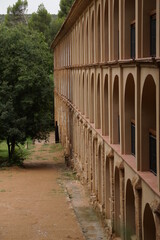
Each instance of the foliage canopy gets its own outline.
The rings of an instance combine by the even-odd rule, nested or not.
[[[47,42],[50,43],[51,39],[50,38],[50,26],[52,19],[51,14],[49,14],[44,6],[44,4],[40,4],[38,8],[37,13],[33,13],[31,16],[30,20],[29,18],[29,23],[28,23],[30,28],[32,29],[43,33]]]
[[[53,82],[49,76],[52,68],[52,56],[49,49],[51,42],[57,33],[66,17],[74,0],[60,0],[60,10],[56,19],[53,19],[42,3],[38,8],[37,13],[33,13],[28,24],[26,16],[26,12],[28,5],[27,0],[18,0],[13,6],[9,6],[5,18],[5,24],[0,26],[0,107],[0,140],[7,140],[9,158],[11,161],[15,150],[15,146],[19,144],[23,144],[28,137],[41,140],[47,138],[50,130],[50,125],[53,118]]]
[[[52,116],[51,108],[53,108],[53,84],[49,77],[49,51],[48,46],[45,42],[43,34],[30,30],[23,25],[20,24],[13,28],[8,28],[1,25],[0,34],[0,111],[0,139],[7,141],[10,160],[14,154],[15,146],[20,143],[23,144],[28,136],[34,139],[46,139],[49,133],[49,129]]]
[[[11,7],[10,5],[7,9],[7,15],[5,17],[5,24],[8,26],[14,26],[19,23],[23,23],[27,24],[26,16],[25,15],[28,5],[28,4],[27,0],[19,0]]]
[[[72,5],[75,0],[60,0],[60,5],[59,3],[60,9],[60,11],[58,13],[58,17],[61,18],[65,19]]]

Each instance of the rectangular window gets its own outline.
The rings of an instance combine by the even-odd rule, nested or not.
[[[135,59],[135,23],[131,24],[131,58],[134,59]]]
[[[156,55],[156,14],[154,14],[150,16],[150,55],[153,57],[157,56]]]
[[[154,134],[150,132],[149,135],[149,149],[150,165],[150,171],[154,173],[155,175],[157,174],[157,170],[156,157],[156,137],[157,136],[153,135]]]
[[[131,122],[131,153],[134,157],[135,155],[135,123],[133,122]]]

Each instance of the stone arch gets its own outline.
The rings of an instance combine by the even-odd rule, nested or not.
[[[76,105],[76,74],[74,70],[72,73],[72,86],[73,84],[72,90],[72,94],[73,104]]]
[[[76,24],[76,29],[75,33],[76,35],[76,39],[75,52],[75,63],[77,64],[78,63],[77,59],[78,55],[78,28]]]
[[[81,104],[80,106],[81,100],[81,76],[79,71],[79,75],[78,73],[79,77],[78,82],[79,80],[78,87],[78,107],[80,111],[81,109]]]
[[[88,53],[89,49],[89,46],[88,48],[89,44],[88,41],[89,43],[88,34],[88,19],[87,17],[86,28],[86,38],[85,45],[86,49],[85,54],[85,61],[86,59],[85,63],[88,64],[88,57],[89,51]]]
[[[113,143],[115,144],[119,144],[120,142],[120,125],[119,108],[119,79],[117,75],[116,76],[114,80],[113,91],[113,119],[112,117],[113,125]]]
[[[103,167],[102,160],[102,155],[103,157],[102,149],[102,145],[100,144],[98,148],[98,156],[97,161],[98,159],[97,164],[97,178],[98,186],[97,191],[98,189],[98,193],[97,196],[98,194],[98,199],[99,203],[103,204],[102,203],[103,199],[102,195],[103,191],[102,187],[103,183],[103,170],[102,165]]]
[[[127,240],[134,238],[132,237],[136,235],[136,231],[135,214],[135,199],[134,192],[132,184],[130,180],[127,181],[126,194],[126,239],[129,239]]]
[[[131,154],[135,155],[135,85],[134,78],[132,74],[129,74],[127,78],[125,89],[125,98],[124,102],[125,110],[125,131],[125,154]]]
[[[149,170],[155,174],[156,174],[157,167],[156,158],[156,85],[154,80],[152,76],[148,75],[145,80],[143,87],[141,103],[141,152],[141,170],[144,171],[149,171]]]
[[[115,171],[115,192],[114,201],[115,207],[114,205],[115,210],[114,223],[114,230],[116,234],[116,236],[120,237],[120,230],[121,232],[120,225],[120,175],[119,170],[116,166]]]
[[[75,74],[76,74],[76,96],[75,98],[76,104],[77,109],[79,105],[79,75],[77,70]]]
[[[91,37],[90,41],[91,47],[90,54],[91,52],[91,63],[94,63],[94,11],[92,12],[91,21]]]
[[[89,187],[92,188],[92,184],[91,179],[92,181],[91,176],[92,178],[91,174],[92,176],[92,161],[91,161],[93,153],[92,150],[92,140],[91,142],[92,136],[92,132],[90,128],[88,130],[88,179]]]
[[[98,74],[97,82],[97,86],[96,91],[97,91],[96,98],[96,118],[95,127],[98,129],[102,128],[101,127],[101,111],[100,96],[100,83],[101,85],[100,80],[100,74]]]
[[[98,6],[97,22],[97,62],[100,62],[101,60],[101,34],[100,19],[100,3]]]
[[[82,30],[81,43],[81,54],[80,52],[81,58],[81,64],[84,64],[84,21],[82,18]]]
[[[103,112],[103,126],[104,124],[103,131],[103,135],[107,135],[108,137],[109,133],[109,101],[108,86],[108,74],[105,75],[104,84],[104,97]]]
[[[84,146],[82,150],[83,151],[84,167],[84,179],[85,183],[88,183],[88,145],[89,147],[88,140],[88,136],[87,125],[84,121],[83,126],[84,135],[83,133],[84,137],[83,140]]]
[[[145,207],[143,218],[143,239],[148,240],[156,240],[156,227],[152,211],[148,203],[147,203]]]
[[[85,106],[84,108],[85,102],[85,92],[84,83],[85,85],[84,72],[82,75],[82,90],[81,94],[82,92],[81,97],[82,106],[81,111],[83,115],[85,111]]]
[[[114,41],[113,46],[112,52],[113,50],[113,60],[118,60],[119,58],[119,0],[114,0],[114,9],[113,24],[114,28],[113,26],[113,37]]]
[[[80,42],[81,44],[80,37],[80,25],[78,28],[78,47],[77,45],[78,51],[78,57],[77,55],[78,59],[78,64],[80,64],[80,58],[81,54],[80,49],[81,49],[81,45]]]
[[[134,43],[133,42],[132,45],[134,44],[132,47],[131,44],[131,36],[132,32],[135,28],[135,0],[129,0],[131,1],[125,0],[125,50],[125,59],[132,58],[134,57],[135,59],[135,51],[134,51],[134,55],[131,51],[134,46],[134,50],[135,50],[135,43],[135,39],[134,38]],[[133,41],[133,36],[132,39]]]
[[[104,14],[104,47],[105,51],[104,60],[107,61],[108,61],[109,57],[108,59],[109,54],[108,50],[109,48],[109,44],[108,46],[109,42],[109,36],[108,32],[109,34],[108,23],[108,0],[105,1]]]
[[[86,82],[86,89],[85,93],[86,91],[85,98],[86,99],[85,102],[86,102],[85,107],[85,114],[87,118],[88,116],[89,105],[88,94],[89,96],[88,91],[88,75],[87,73]]]
[[[143,45],[142,43],[143,51],[143,57],[155,56],[155,54],[152,54],[151,51],[151,27],[151,19],[154,14],[152,16],[152,12],[156,9],[156,0],[145,0],[145,4],[143,6],[143,28],[142,26],[143,32]],[[156,44],[156,38],[155,40],[155,46]]]
[[[111,211],[111,189],[110,174],[110,160],[107,156],[106,158],[105,171],[105,206],[106,218],[109,219],[111,218],[110,209]]]
[[[94,74],[92,73],[91,77],[91,81],[90,96],[90,122],[93,123],[94,123],[94,107],[95,103],[94,92]]]
[[[92,190],[95,195],[97,192],[97,180],[96,182],[97,176],[97,172],[96,174],[97,170],[96,162],[97,154],[97,138],[94,138],[93,136],[93,150],[92,165]]]

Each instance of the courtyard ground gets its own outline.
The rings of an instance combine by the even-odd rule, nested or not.
[[[0,169],[0,240],[66,240],[66,239],[81,240],[85,239],[94,240],[106,239],[104,231],[100,221],[95,212],[89,204],[89,196],[86,190],[76,178],[75,173],[70,170],[65,166],[63,154],[63,150],[60,144],[54,144],[54,135],[52,132],[49,142],[36,142],[33,149],[31,150],[31,154],[24,163],[24,168],[12,167],[14,168],[4,168]]]

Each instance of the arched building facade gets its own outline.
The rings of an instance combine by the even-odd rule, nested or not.
[[[91,194],[93,202],[105,218],[109,234],[121,239],[160,240],[160,0],[76,0],[67,18],[52,44],[54,52],[55,109],[55,119],[58,123],[60,131],[60,139],[70,157],[70,161],[76,169],[82,181],[87,184]]]

